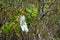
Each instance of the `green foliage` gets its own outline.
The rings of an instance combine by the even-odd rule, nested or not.
[[[19,23],[13,22],[6,22],[5,25],[2,26],[2,32],[7,32],[12,30],[13,29],[16,31],[14,32],[19,32],[19,26],[18,28]]]
[[[37,16],[38,12],[37,7],[34,6],[36,5],[30,4],[28,6],[27,4],[26,11],[26,15],[25,13],[26,19],[26,21],[30,23],[33,23],[31,22],[36,21]]]
[[[6,24],[2,26],[2,31],[5,32],[9,30],[10,30],[12,25],[11,24],[6,22]]]

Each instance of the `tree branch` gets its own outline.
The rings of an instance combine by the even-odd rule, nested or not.
[[[49,12],[53,10],[52,8],[51,10],[51,6],[54,4],[52,3],[51,3],[48,8],[46,12],[44,13],[40,19],[41,19]]]
[[[42,14],[44,14],[44,10],[45,2],[44,1],[46,0],[43,0],[42,9]]]

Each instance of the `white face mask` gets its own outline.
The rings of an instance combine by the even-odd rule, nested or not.
[[[22,31],[29,32],[25,19],[25,18],[24,14],[22,17],[21,15],[19,22],[20,20],[20,24]]]

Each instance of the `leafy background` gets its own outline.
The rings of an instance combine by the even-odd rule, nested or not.
[[[41,19],[42,21],[39,22],[39,24],[37,24],[37,26],[35,26],[36,23],[38,23],[37,18],[38,17],[38,1],[37,0],[34,0],[32,1],[32,0],[26,0],[26,1],[23,1],[23,0],[2,0],[0,1],[0,21],[3,24],[2,27],[0,28],[0,33],[1,35],[0,36],[3,36],[2,38],[2,40],[4,39],[4,34],[6,38],[6,40],[10,39],[10,40],[15,40],[15,38],[19,39],[19,40],[27,40],[30,39],[30,40],[35,40],[37,37],[36,37],[36,29],[35,29],[38,25],[39,33],[41,34],[41,38],[42,40],[46,40],[46,37],[48,40],[52,40],[53,38],[54,40],[60,40],[60,36],[59,35],[60,35],[60,29],[59,28],[60,28],[60,6],[59,6],[60,1],[59,0],[57,0],[54,2],[54,5],[50,9],[54,9],[52,11],[49,12],[45,15],[44,18]],[[26,21],[29,29],[29,33],[22,32],[21,28],[20,29],[19,18],[21,13],[19,12],[21,8],[25,8],[23,10],[25,10],[24,14],[25,13],[25,18],[26,18]],[[50,2],[51,0],[46,0],[44,4],[45,4],[44,11],[46,11],[51,3],[51,2]],[[40,16],[42,16],[42,11],[40,11],[41,13]],[[44,5],[42,4],[43,2],[41,2],[41,5]],[[42,10],[42,9],[39,9]],[[51,31],[51,34],[50,34]],[[18,36],[18,38],[17,37]],[[10,38],[10,37],[12,37]],[[53,1],[54,1],[54,0]],[[1,33],[2,33],[2,34]],[[50,34],[50,35],[49,34]],[[48,35],[49,35],[49,36]],[[0,39],[1,39],[1,38]]]

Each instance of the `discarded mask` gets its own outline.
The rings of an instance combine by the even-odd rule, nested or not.
[[[25,19],[25,16],[24,15],[20,17],[20,26],[22,30],[22,31],[29,32]]]

